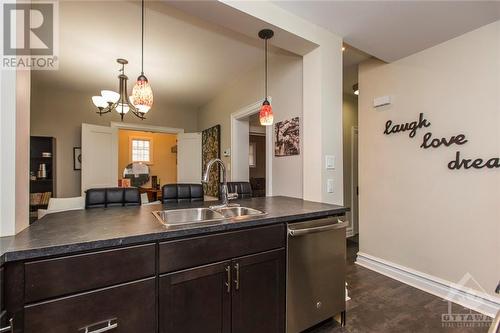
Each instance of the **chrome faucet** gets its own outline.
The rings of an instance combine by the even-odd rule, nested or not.
[[[222,205],[212,206],[210,208],[214,209],[218,209],[223,208],[230,206],[239,206],[239,204],[229,204],[229,200],[233,200],[238,198],[238,193],[229,193],[227,185],[226,167],[223,161],[218,158],[210,160],[207,164],[202,181],[204,183],[208,183],[209,179],[209,174],[211,167],[215,164],[220,164],[222,171],[222,178],[221,193]]]

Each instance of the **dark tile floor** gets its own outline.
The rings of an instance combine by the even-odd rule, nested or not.
[[[404,284],[400,282],[354,264],[355,259],[358,248],[357,242],[348,241],[347,275],[348,290],[351,300],[347,302],[347,325],[342,328],[333,320],[322,324],[307,333],[401,333],[405,332],[412,333],[424,333],[443,332],[447,333],[488,332],[488,327],[443,327],[440,315],[448,313],[448,303],[440,298]],[[454,313],[470,313],[470,310],[454,304],[452,308]]]

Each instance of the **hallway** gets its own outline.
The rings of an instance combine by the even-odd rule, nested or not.
[[[487,332],[489,327],[442,327],[441,315],[448,312],[448,303],[437,297],[355,264],[356,254],[358,250],[358,244],[348,239],[347,266],[347,280],[350,299],[347,303],[347,324],[345,328],[341,328],[335,321],[328,321],[307,333],[400,333],[406,332],[417,333],[432,333],[436,332],[451,333]],[[453,313],[469,313],[469,309],[453,304]]]

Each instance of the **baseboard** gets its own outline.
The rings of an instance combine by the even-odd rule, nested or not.
[[[491,317],[495,317],[496,313],[500,310],[500,298],[495,297],[483,292],[464,287],[418,271],[360,252],[358,252],[357,257],[356,264],[384,275],[396,280],[444,299],[450,301]]]

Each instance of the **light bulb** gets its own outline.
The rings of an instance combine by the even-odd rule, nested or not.
[[[120,114],[124,114],[128,113],[130,109],[128,105],[127,104],[123,104],[121,103],[116,107],[116,111]]]
[[[96,107],[101,108],[105,108],[109,105],[108,104],[105,99],[101,96],[93,96],[92,99],[93,102]]]
[[[117,102],[120,98],[120,94],[117,93],[113,91],[107,90],[102,90],[101,93],[102,97],[106,100],[106,102],[113,104]]]

